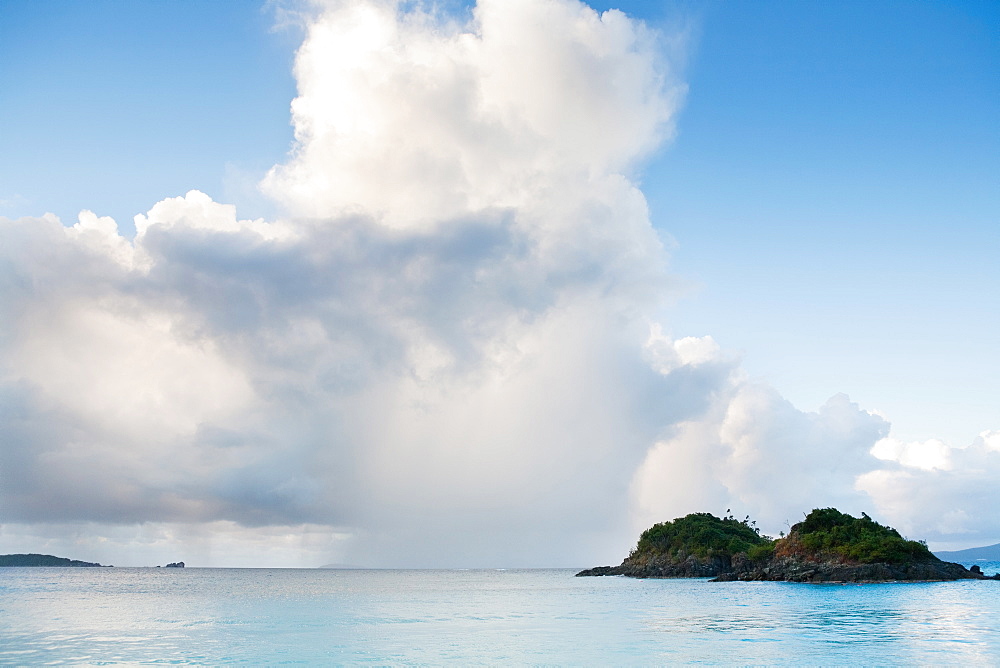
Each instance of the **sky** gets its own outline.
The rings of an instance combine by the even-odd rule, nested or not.
[[[749,514],[774,535],[817,506],[865,513],[941,550],[1000,542],[1000,351],[1000,10],[995,3],[732,3],[482,0],[478,5],[350,0],[308,3],[2,1],[0,11],[0,552],[41,552],[120,565],[315,566],[329,563],[397,567],[585,566],[619,562],[647,525],[697,511]]]

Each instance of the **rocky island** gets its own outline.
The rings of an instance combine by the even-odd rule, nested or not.
[[[0,567],[103,567],[102,564],[69,559],[50,555],[34,554],[11,554],[7,555],[0,555]]]
[[[719,518],[709,513],[694,513],[670,522],[659,523],[642,533],[636,547],[619,567],[604,566],[581,571],[578,576],[621,575],[636,577],[715,577],[733,570],[736,556],[753,554],[755,559],[770,551],[771,541],[765,537],[747,519],[740,521],[733,517]]]
[[[581,571],[577,576],[623,575],[633,577],[710,577],[717,581],[857,582],[930,581],[969,579],[988,579],[976,569],[969,570],[959,564],[945,562],[933,555],[922,541],[905,540],[895,529],[877,523],[864,513],[860,519],[832,508],[812,510],[803,521],[792,526],[788,535],[775,540],[761,534],[749,517],[739,521],[733,517],[718,518],[708,513],[698,513],[655,525],[642,533],[636,547],[619,566],[598,567]]]

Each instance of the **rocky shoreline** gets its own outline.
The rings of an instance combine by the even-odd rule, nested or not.
[[[774,559],[761,564],[748,563],[736,558],[729,568],[719,562],[702,562],[690,557],[680,563],[650,561],[640,564],[627,560],[618,566],[601,566],[580,571],[576,576],[622,576],[638,578],[710,578],[714,582],[745,581],[773,581],[819,583],[869,583],[905,581],[952,581],[965,579],[1000,580],[1000,575],[988,576],[967,569],[959,564],[947,562],[933,562],[902,564],[877,563],[867,564],[847,564],[830,561],[820,562],[791,559]]]
[[[995,579],[970,571],[960,564],[947,562],[921,562],[905,564],[876,563],[864,564],[848,564],[829,561],[817,562],[786,558],[772,560],[762,565],[749,565],[719,574],[713,581],[774,581],[820,583],[865,583],[923,581],[951,581],[967,579]]]
[[[700,560],[693,556],[689,556],[681,560],[673,560],[663,557],[655,557],[643,559],[627,558],[620,566],[602,566],[583,570],[575,575],[579,576],[607,576],[618,575],[639,578],[710,578],[717,577],[732,570],[731,560],[720,558]]]

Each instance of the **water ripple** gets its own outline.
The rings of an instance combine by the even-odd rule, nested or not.
[[[1000,664],[1000,582],[982,582],[820,586],[779,583],[711,583],[704,580],[634,580],[623,578],[574,578],[571,571],[365,571],[192,569],[166,575],[159,569],[0,569],[0,664],[166,664],[290,663],[621,665],[695,663],[768,664]]]

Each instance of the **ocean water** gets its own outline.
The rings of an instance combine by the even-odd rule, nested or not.
[[[637,665],[689,663],[829,665],[1000,664],[1000,582],[908,583],[868,585],[811,585],[784,583],[712,583],[705,580],[640,580],[617,577],[575,578],[570,570],[395,571],[391,570],[0,568],[0,664],[114,664],[118,663],[273,664],[460,664]]]
[[[978,565],[984,575],[994,575],[1000,573],[1000,561],[981,560],[956,562],[970,569],[973,565]]]

